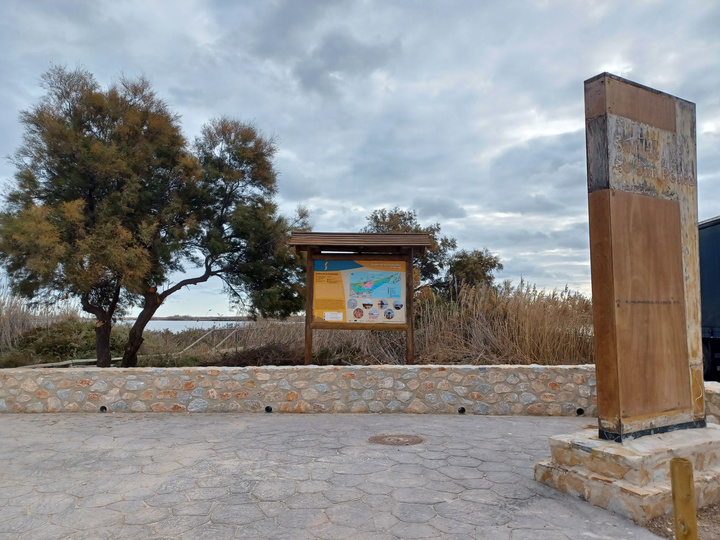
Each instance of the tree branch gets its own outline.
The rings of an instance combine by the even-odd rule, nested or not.
[[[165,298],[186,286],[194,285],[205,282],[212,277],[220,274],[220,272],[211,270],[211,266],[206,261],[206,270],[201,276],[185,279],[176,284],[172,287],[164,291],[158,295],[158,303],[162,303]]]
[[[97,320],[104,320],[106,316],[106,312],[101,307],[92,305],[89,300],[89,295],[90,294],[86,293],[81,296],[81,303],[83,310],[96,316]]]
[[[112,317],[115,312],[120,297],[121,289],[120,281],[119,279],[115,289],[113,295],[110,305],[107,311],[107,316]]]

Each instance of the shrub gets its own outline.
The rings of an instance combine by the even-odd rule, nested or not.
[[[581,294],[567,290],[546,292],[522,282],[514,288],[508,281],[500,286],[463,287],[453,298],[426,294],[416,302],[415,323],[415,360],[417,364],[567,364],[590,363],[594,362],[591,301]],[[145,332],[145,341],[140,351],[139,366],[176,367],[199,365],[298,365],[304,362],[304,322],[260,321],[235,327],[220,328],[207,335],[209,330],[193,329],[177,334],[168,332]],[[16,346],[0,355],[0,367],[6,367],[95,356],[94,324],[75,317],[56,322],[46,317],[43,323],[12,339]],[[314,364],[404,364],[406,347],[404,331],[320,330],[313,333]],[[118,324],[113,327],[111,346],[113,356],[120,356],[130,326]],[[22,304],[9,303],[5,303],[19,310],[25,309]],[[214,345],[220,345],[221,352],[216,351]],[[225,341],[232,331],[237,332]]]
[[[0,282],[0,351],[4,351],[18,346],[19,341],[26,332],[37,327],[46,327],[57,322],[67,320],[79,320],[78,311],[72,303],[64,303],[53,307],[43,306],[34,306],[27,301],[13,294],[7,284]]]
[[[41,363],[48,363],[72,359],[95,358],[95,336],[94,323],[76,318],[69,318],[61,321],[49,323],[43,326],[36,326],[24,332],[16,341],[16,346],[3,352],[0,356],[0,367],[16,367]],[[122,355],[122,349],[127,339],[128,327],[120,325],[113,328],[111,339],[112,355],[117,356]]]
[[[80,321],[65,321],[52,324],[47,327],[36,327],[24,333],[18,344],[18,348],[30,352],[34,356],[46,359],[65,360],[71,358],[81,358],[94,353],[94,329],[91,323]]]

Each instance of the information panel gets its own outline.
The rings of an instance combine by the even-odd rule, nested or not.
[[[314,264],[314,273],[313,316],[315,320],[343,323],[371,323],[404,324],[406,320],[406,261],[368,260],[333,260],[315,259]]]

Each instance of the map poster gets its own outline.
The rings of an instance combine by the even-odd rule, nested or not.
[[[381,260],[376,261],[332,260],[315,259],[314,266],[313,318],[328,322],[349,323],[371,323],[404,324],[406,320],[406,295],[405,291],[406,271],[406,262]]]

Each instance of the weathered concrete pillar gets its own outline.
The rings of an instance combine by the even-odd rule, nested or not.
[[[700,324],[697,219],[695,108],[691,103],[606,73],[585,81],[586,123],[590,232],[599,428],[550,437],[551,458],[536,464],[535,480],[642,523],[672,511],[670,460],[675,457],[687,458],[695,466],[695,488],[699,508],[720,499],[720,428],[714,423],[702,429],[683,429],[705,426]]]
[[[585,81],[586,134],[592,279],[597,368],[599,433],[601,438],[620,441],[650,434],[705,425],[703,386],[697,222],[697,178],[694,104],[606,73]]]

